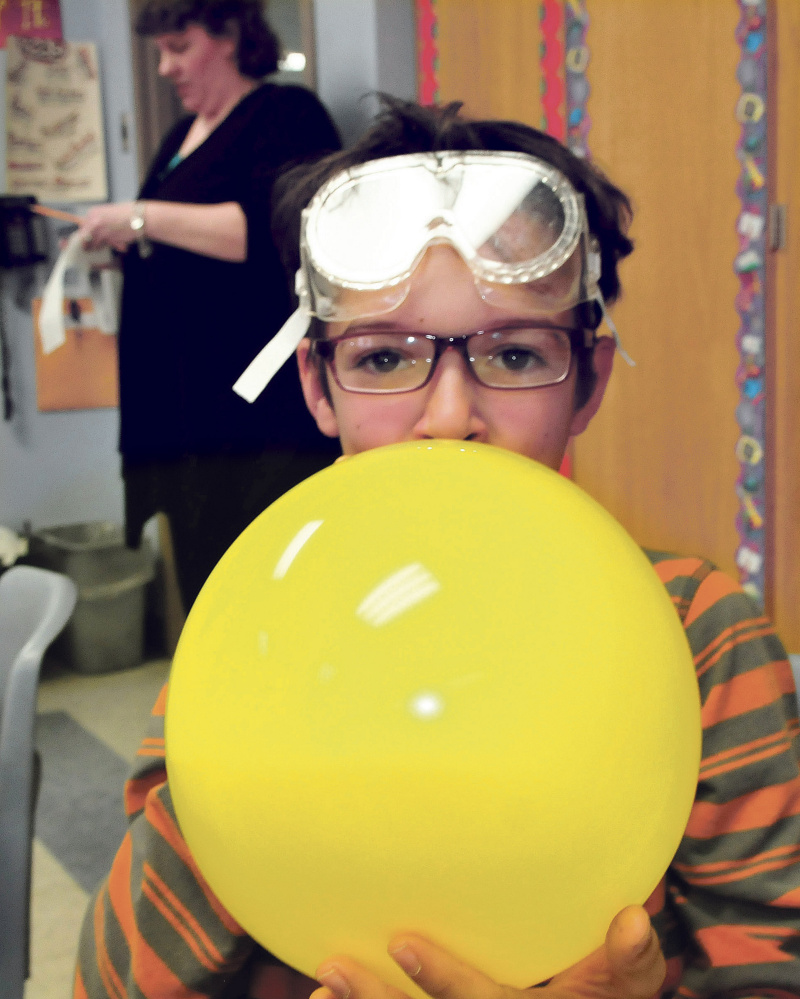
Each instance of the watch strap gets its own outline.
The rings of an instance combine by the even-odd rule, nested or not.
[[[141,201],[136,201],[133,205],[130,221],[130,227],[134,233],[140,257],[147,258],[152,252],[152,243],[145,233],[145,204]]]

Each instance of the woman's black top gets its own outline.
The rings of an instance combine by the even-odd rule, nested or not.
[[[245,453],[274,448],[337,452],[336,443],[320,435],[303,402],[295,363],[288,362],[255,404],[248,404],[232,391],[233,382],[293,310],[287,279],[270,236],[270,194],[275,176],[292,161],[340,147],[339,137],[326,111],[314,94],[304,88],[265,83],[246,96],[199,147],[170,169],[169,164],[187,134],[192,118],[183,119],[165,138],[141,190],[139,198],[202,204],[239,202],[247,219],[247,260],[242,263],[225,262],[154,242],[151,256],[142,259],[134,243],[123,258],[124,280],[119,339],[121,431],[120,448],[127,465],[190,454]]]

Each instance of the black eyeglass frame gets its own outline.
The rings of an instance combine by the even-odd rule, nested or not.
[[[411,388],[374,390],[348,388],[340,382],[335,363],[335,348],[337,344],[360,335],[368,335],[368,330],[358,333],[346,333],[334,338],[313,338],[312,348],[330,370],[337,385],[346,393],[369,395],[386,395],[405,394],[420,390],[430,383],[440,359],[446,350],[452,346],[459,350],[466,363],[471,376],[480,386],[501,391],[513,391],[534,390],[560,384],[568,377],[576,351],[580,349],[589,350],[596,344],[598,338],[594,329],[583,327],[566,327],[554,325],[539,324],[544,328],[560,331],[567,334],[570,347],[570,362],[565,372],[558,379],[531,386],[513,385],[497,386],[489,385],[478,377],[468,353],[468,340],[497,330],[480,330],[452,337],[444,337],[426,333],[412,335],[434,342],[435,348],[429,371],[422,383]],[[581,343],[575,343],[579,336],[583,338]]]

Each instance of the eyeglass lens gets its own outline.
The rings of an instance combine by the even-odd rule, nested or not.
[[[474,374],[480,382],[489,387],[506,388],[531,388],[557,383],[568,374],[571,358],[571,344],[568,329],[546,326],[527,326],[518,328],[476,333],[466,338],[466,354]],[[373,332],[340,339],[335,344],[333,355],[335,374],[342,388],[349,391],[376,393],[409,391],[422,386],[430,376],[438,356],[448,345],[448,339],[438,338],[399,333]],[[456,345],[465,341],[453,338]]]

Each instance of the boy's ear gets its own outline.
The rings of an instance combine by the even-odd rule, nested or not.
[[[612,337],[604,336],[598,339],[593,350],[592,362],[596,375],[596,382],[592,392],[585,404],[574,413],[570,430],[570,436],[576,436],[585,430],[599,409],[612,372],[614,359],[616,351],[616,343]]]
[[[339,437],[338,422],[333,408],[327,396],[320,372],[316,357],[311,356],[311,342],[308,338],[304,338],[299,345],[296,353],[302,389],[306,404],[320,431],[325,435],[331,437]]]

